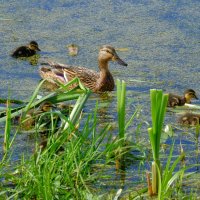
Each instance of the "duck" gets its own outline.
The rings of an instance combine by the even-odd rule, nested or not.
[[[195,91],[192,89],[189,89],[185,90],[185,91],[183,96],[180,96],[175,94],[169,93],[168,101],[168,105],[166,106],[170,107],[181,106],[185,105],[185,103],[191,103],[191,99],[198,99],[198,98]]]
[[[36,41],[32,41],[26,46],[22,46],[18,47],[15,51],[14,49],[14,52],[10,55],[15,58],[24,57],[29,57],[35,55],[37,51],[42,51],[39,48],[38,43]]]
[[[189,125],[194,126],[199,125],[200,121],[200,114],[192,113],[188,113],[190,112],[183,114],[180,118],[179,116],[178,122],[183,125]]]
[[[33,108],[28,111],[24,117],[22,113],[22,116],[18,116],[15,120],[15,121],[17,120],[20,125],[22,128],[22,129],[26,130],[30,130],[35,124],[37,120],[40,115],[41,114],[45,112],[49,112],[54,106],[51,102],[47,101],[44,101],[44,102],[40,104],[40,106],[35,109]]]
[[[39,73],[42,78],[54,83],[58,82],[64,84],[76,77],[78,77],[83,84],[84,86],[97,93],[100,92],[111,91],[113,90],[115,85],[113,76],[109,70],[109,62],[111,61],[115,61],[119,64],[123,66],[127,66],[128,64],[121,59],[116,52],[115,48],[109,45],[104,45],[100,47],[98,57],[98,62],[99,72],[89,69],[85,67],[77,66],[73,66],[57,63],[51,62],[47,62],[48,66],[41,66],[39,70]]]
[[[66,47],[68,47],[69,55],[72,56],[76,56],[78,53],[78,46],[75,44],[71,44]]]

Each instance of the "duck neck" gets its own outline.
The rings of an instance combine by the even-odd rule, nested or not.
[[[186,103],[191,103],[191,98],[186,96],[184,98]]]
[[[36,51],[30,44],[28,47],[29,51],[33,52],[37,52]]]
[[[112,75],[109,70],[108,67],[108,62],[102,63],[104,64],[100,63],[99,66],[99,70],[100,68],[99,76],[100,74],[99,81],[100,82],[104,84],[114,85],[114,81]]]
[[[104,61],[100,60],[99,59],[99,64],[100,76],[101,78],[106,76],[106,75],[110,74],[108,67],[108,61],[102,60]]]
[[[100,70],[99,74],[99,78],[96,83],[96,89],[94,90],[99,91],[112,91],[114,87],[114,80],[108,68],[108,61],[104,61],[100,60],[102,61],[99,60],[99,70]]]

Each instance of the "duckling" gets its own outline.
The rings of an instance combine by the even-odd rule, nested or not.
[[[53,107],[55,107],[51,102],[47,101],[44,102],[40,104],[42,105],[39,106],[39,110],[42,112],[46,112],[51,111],[49,110]]]
[[[78,53],[78,46],[75,44],[72,44],[68,45],[68,47],[69,55],[74,56],[76,56]]]
[[[20,122],[23,129],[25,130],[29,130],[34,126],[37,119],[39,115],[45,112],[51,111],[50,110],[53,106],[54,105],[50,102],[43,102],[38,108],[34,109],[34,108],[29,110],[26,114],[24,118],[23,115],[19,117],[18,116],[18,121]]]
[[[184,92],[184,96],[179,96],[175,94],[169,93],[168,104],[167,106],[169,107],[182,106],[186,103],[191,103],[191,99],[198,99],[198,98],[195,91],[192,89],[188,89]]]
[[[46,79],[51,82],[56,84],[56,81],[61,83],[64,84],[76,77],[78,77],[84,85],[90,89],[94,92],[98,92],[111,91],[114,89],[114,80],[112,75],[109,70],[109,66],[108,65],[109,61],[117,61],[119,65],[127,66],[127,63],[120,59],[115,50],[112,46],[108,45],[105,45],[100,48],[98,58],[98,63],[100,72],[97,72],[84,67],[81,67],[65,65],[57,63],[49,62],[48,63],[49,66],[42,66],[39,71],[40,75],[43,79]]]
[[[24,46],[19,47],[10,55],[15,58],[24,57],[29,57],[35,55],[37,51],[41,51],[38,46],[38,43],[34,41],[32,41],[28,44],[30,45]]]
[[[179,123],[183,125],[190,125],[194,126],[199,124],[200,122],[200,114],[190,113],[186,113],[182,115],[178,120]]]

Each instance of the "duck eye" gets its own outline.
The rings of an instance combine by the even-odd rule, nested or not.
[[[114,54],[108,50],[106,50],[106,52],[112,55]]]

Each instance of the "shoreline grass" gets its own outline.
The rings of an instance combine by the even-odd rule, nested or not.
[[[88,115],[81,130],[78,127],[82,110],[91,92],[83,87],[76,78],[67,86],[62,85],[60,89],[38,100],[36,98],[42,84],[39,85],[31,98],[30,102],[16,111],[11,109],[9,103],[7,105],[7,117],[2,116],[1,120],[7,123],[5,126],[5,133],[9,133],[12,127],[10,119],[17,113],[27,113],[28,110],[38,105],[45,100],[50,100],[55,103],[74,99],[74,105],[69,115],[65,116],[61,111],[54,110],[41,114],[37,125],[43,122],[43,119],[50,118],[50,126],[49,135],[44,148],[36,142],[35,147],[35,152],[27,158],[22,154],[20,162],[17,162],[13,169],[11,158],[12,152],[9,147],[0,164],[0,197],[7,199],[99,199],[115,199],[123,198],[123,188],[125,180],[126,167],[133,162],[140,160],[143,162],[147,159],[145,151],[141,144],[137,142],[126,141],[126,132],[137,114],[138,110],[136,110],[126,123],[126,86],[125,82],[117,80],[118,116],[119,135],[113,139],[111,133],[111,125],[109,123],[99,130],[98,125],[98,118],[97,116],[98,104],[92,113]],[[184,172],[192,166],[186,166],[177,171],[176,169],[181,160],[183,155],[178,156],[172,164],[172,159],[174,146],[171,146],[170,153],[165,167],[161,173],[161,165],[155,164],[155,168],[156,179],[160,186],[156,186],[159,199],[168,198],[173,195],[177,195],[171,185],[178,184],[181,192],[182,180],[184,176],[191,176],[194,174]],[[103,194],[93,186],[105,176],[101,171],[110,166],[116,170],[116,176],[121,176],[121,188],[117,188],[115,192],[111,193],[109,191]],[[152,120],[153,128],[149,131],[155,134],[155,131],[162,131],[162,126],[164,118],[164,111],[153,105],[156,112],[152,111],[153,121]],[[159,137],[155,137],[151,139],[153,151],[153,157],[157,162],[160,157],[160,140],[161,132]],[[19,132],[16,132],[11,138],[9,135],[5,136],[6,145],[9,146],[15,145],[15,138]],[[147,197],[147,187],[138,189],[138,193],[133,195],[136,199],[140,197]],[[157,98],[163,96],[160,94],[156,98],[156,104],[164,107],[165,104]],[[75,89],[70,89],[70,85],[75,83],[80,86]],[[134,155],[132,151],[138,151],[142,156]],[[118,158],[120,167],[116,168],[114,167]],[[56,116],[62,122],[57,126]],[[39,134],[39,130],[36,125],[35,131]],[[66,91],[62,93],[64,87]],[[98,165],[99,170],[96,169]]]

